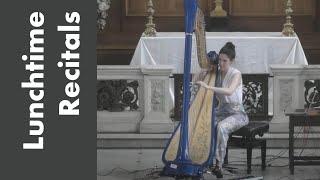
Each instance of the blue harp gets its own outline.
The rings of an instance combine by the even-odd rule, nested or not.
[[[184,64],[183,87],[183,98],[182,119],[174,131],[166,146],[162,155],[162,159],[165,165],[163,170],[163,174],[169,176],[194,177],[200,177],[208,166],[212,165],[215,153],[216,131],[216,126],[214,106],[216,100],[213,91],[200,87],[196,94],[191,104],[190,101],[190,79],[191,60],[192,38],[193,32],[195,32],[197,48],[197,54],[199,66],[204,69],[208,69],[210,64],[206,49],[205,25],[204,16],[197,3],[197,0],[184,0],[185,16],[185,45]],[[212,71],[208,71],[202,80],[210,86],[214,86],[217,73],[217,65]]]

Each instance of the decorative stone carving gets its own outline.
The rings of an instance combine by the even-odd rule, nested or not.
[[[164,112],[165,98],[164,92],[165,92],[164,86],[165,81],[163,80],[155,80],[151,81],[151,93],[152,91],[151,100],[151,108],[153,111]]]
[[[102,134],[107,133],[135,133],[139,132],[139,124],[143,117],[144,116],[143,111],[144,107],[143,102],[144,102],[143,83],[143,76],[141,72],[140,67],[116,65],[97,65],[97,80],[96,85],[97,95],[97,132]]]
[[[172,66],[162,65],[141,67],[135,66],[111,65],[99,65],[97,69],[97,131],[100,133],[124,133],[169,133],[173,131],[174,125],[169,116],[170,101],[169,84],[169,77],[172,71]]]
[[[292,102],[293,98],[292,94],[294,93],[292,92],[293,86],[293,80],[283,79],[281,80],[279,80],[280,90],[280,105],[278,110],[283,112],[287,109],[285,108],[291,107]]]
[[[97,109],[98,111],[105,110],[113,112],[117,112],[127,110],[136,110],[139,108],[138,103],[138,81],[120,80],[108,80],[104,81],[98,81],[97,84]]]
[[[262,90],[262,83],[260,82],[249,82],[245,84],[243,84],[243,103],[245,110],[248,113],[252,113],[261,112],[263,111],[263,107]]]
[[[140,133],[165,133],[172,132],[174,127],[173,123],[169,116],[169,102],[170,98],[169,87],[169,77],[172,71],[172,67],[165,65],[158,65],[156,66],[146,66],[141,69],[144,79],[144,118],[140,124]]]
[[[97,25],[100,30],[103,30],[105,28],[106,24],[106,22],[108,14],[108,10],[110,9],[111,1],[112,0],[97,0]]]

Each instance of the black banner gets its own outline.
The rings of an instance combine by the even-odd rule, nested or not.
[[[34,0],[27,1],[2,1],[1,6],[1,67],[0,76],[2,84],[1,89],[1,136],[1,168],[0,179],[37,179],[41,180],[54,179],[83,179],[87,180],[96,179],[96,62],[96,1],[86,1],[66,0],[62,1]]]

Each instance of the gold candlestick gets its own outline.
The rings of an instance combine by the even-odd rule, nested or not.
[[[210,12],[210,16],[213,17],[225,17],[227,16],[227,12],[222,8],[223,0],[215,0],[215,8],[214,10]]]
[[[153,16],[155,11],[154,9],[152,0],[149,0],[147,6],[147,10],[148,14],[146,28],[142,35],[143,36],[156,36],[156,32],[155,25],[153,22]]]
[[[291,22],[292,17],[291,16],[293,12],[292,7],[292,2],[291,0],[287,0],[285,13],[286,15],[286,22],[283,26],[282,34],[284,34],[286,36],[293,36],[295,34],[293,26],[294,26]]]

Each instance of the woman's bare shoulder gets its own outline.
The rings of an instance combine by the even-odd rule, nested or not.
[[[241,71],[236,68],[232,68],[234,69],[234,74],[242,74]]]

